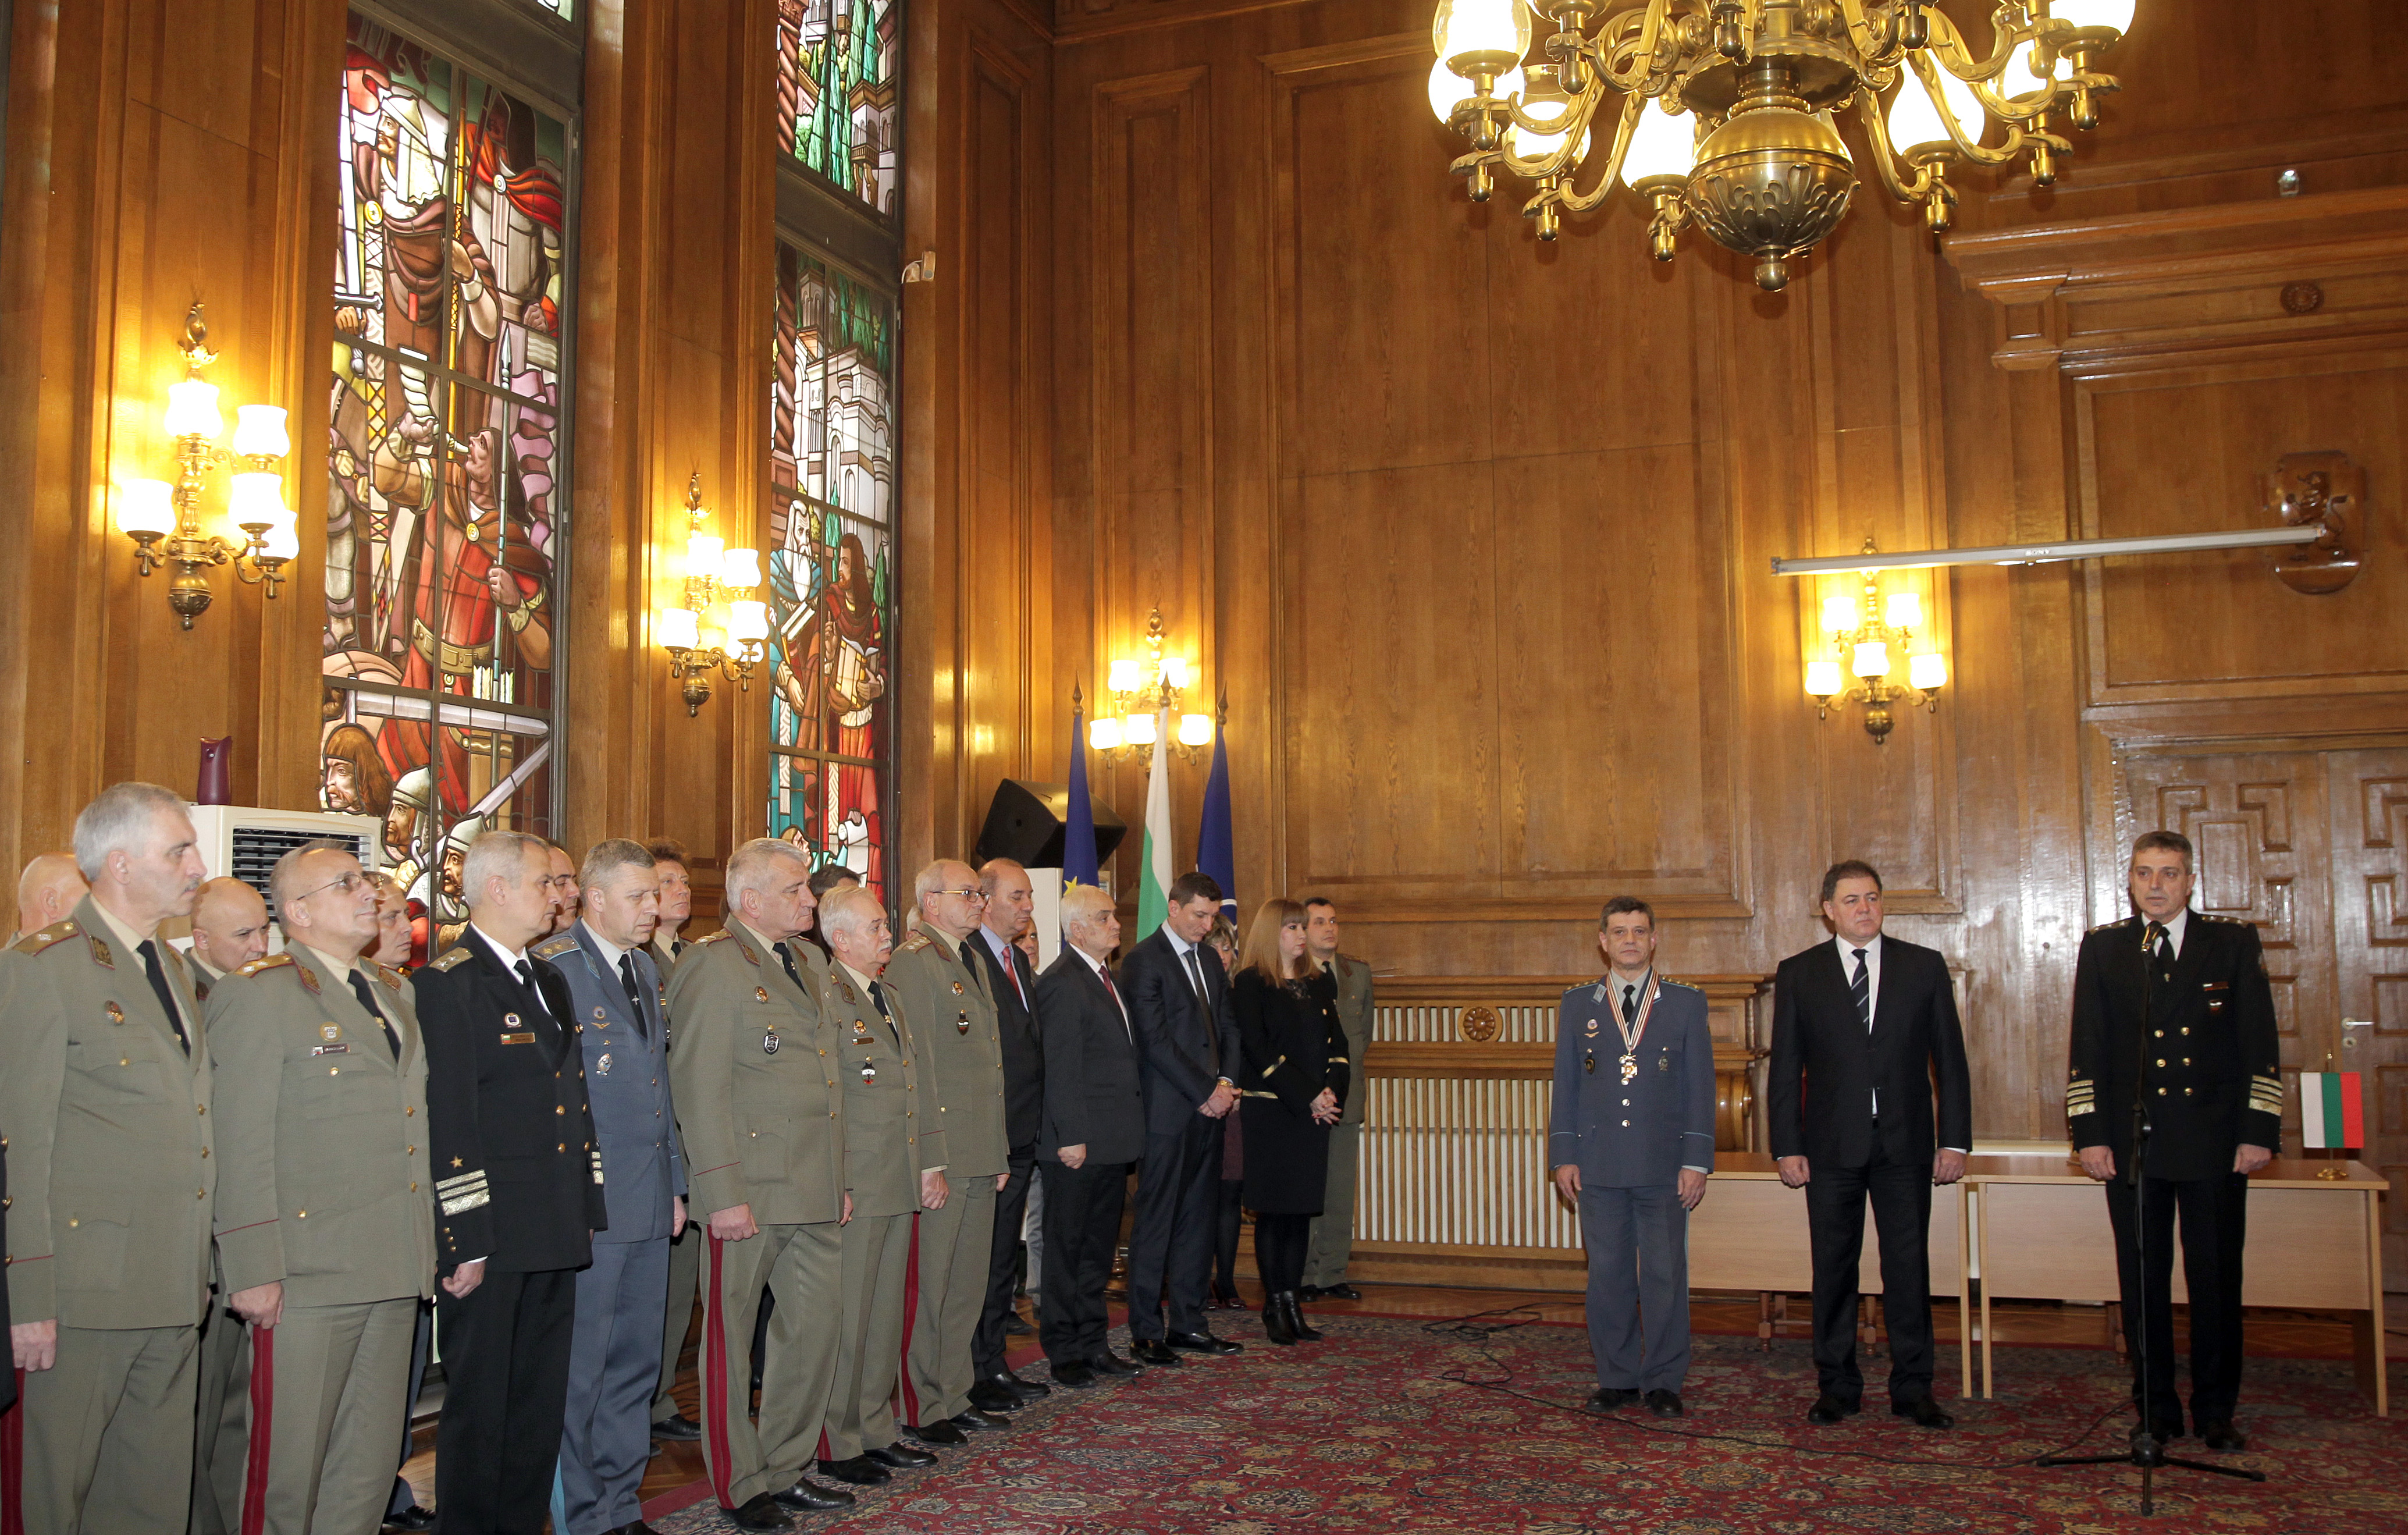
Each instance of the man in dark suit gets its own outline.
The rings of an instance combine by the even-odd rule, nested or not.
[[[1135,1374],[1140,1368],[1108,1352],[1105,1293],[1116,1244],[1128,1165],[1144,1152],[1148,1140],[1138,1039],[1124,994],[1105,960],[1119,940],[1120,925],[1110,896],[1080,884],[1062,896],[1065,949],[1036,983],[1034,996],[1045,1058],[1039,1162],[1045,1183],[1047,1273],[1039,1332],[1055,1384],[1075,1388],[1093,1387],[1097,1373]]]
[[[2175,1387],[2171,1279],[2177,1212],[2189,1304],[2192,1421],[2210,1451],[2243,1451],[2247,1440],[2231,1423],[2242,1370],[2242,1268],[2248,1175],[2267,1164],[2280,1144],[2282,1097],[2277,1027],[2259,936],[2246,921],[2210,917],[2187,909],[2195,879],[2192,845],[2180,834],[2159,830],[2138,838],[2128,868],[2128,888],[2139,914],[2089,931],[2077,964],[2066,1112],[2084,1169],[2106,1184],[2137,1405],[2146,1405],[2135,1433],[2162,1441],[2181,1437],[2185,1418]]]
[[[657,918],[659,879],[653,856],[641,843],[611,838],[589,849],[580,874],[580,917],[566,933],[539,942],[532,953],[560,971],[570,992],[603,1170],[609,1226],[595,1240],[593,1264],[576,1276],[568,1404],[552,1506],[554,1535],[600,1535],[643,1528],[638,1492],[649,1457],[649,1411],[657,1380],[670,1242],[686,1222],[685,1184],[666,1055],[666,1004],[660,977],[648,950]]]
[[[470,918],[455,944],[413,976],[428,1065],[427,1097],[437,1208],[438,1341],[448,1386],[437,1438],[437,1501],[445,1535],[518,1535],[541,1528],[548,1510],[564,1423],[578,1271],[592,1259],[592,1232],[607,1227],[601,1158],[589,1112],[572,997],[558,970],[524,952],[553,923],[552,847],[529,834],[494,831],[469,845],[462,872]]]
[[[1770,1143],[1784,1184],[1806,1188],[1813,1254],[1814,1347],[1820,1394],[1807,1414],[1815,1424],[1832,1424],[1859,1411],[1863,1390],[1853,1333],[1865,1207],[1870,1201],[1882,1254],[1885,1313],[1892,1353],[1891,1412],[1930,1427],[1953,1427],[1954,1418],[1932,1399],[1933,1358],[1928,1250],[1930,1186],[1961,1179],[1971,1143],[1970,1075],[1945,959],[1935,950],[1884,937],[1881,876],[1868,864],[1852,860],[1834,865],[1824,876],[1821,907],[1834,937],[1784,961],[1779,967],[1768,1090]]]
[[[991,859],[978,873],[987,897],[981,926],[966,948],[981,961],[989,995],[995,997],[1002,1052],[1009,1177],[997,1194],[983,1306],[973,1340],[971,1404],[986,1412],[1010,1412],[1049,1393],[1047,1386],[1017,1377],[1005,1361],[1019,1270],[1020,1238],[1035,1169],[1043,1113],[1043,1059],[1033,1007],[1037,977],[1016,941],[1033,923],[1034,892],[1025,868],[1010,859]]]
[[[1219,1176],[1225,1118],[1238,1102],[1240,1050],[1222,961],[1204,941],[1223,898],[1216,882],[1198,870],[1172,882],[1164,926],[1137,944],[1123,964],[1121,983],[1139,1044],[1147,1122],[1129,1257],[1128,1313],[1133,1354],[1141,1363],[1175,1367],[1180,1353],[1233,1354],[1242,1345],[1211,1336],[1205,1314],[1214,1241],[1213,1186]]]

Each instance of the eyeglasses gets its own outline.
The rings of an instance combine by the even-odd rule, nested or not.
[[[975,904],[986,904],[990,898],[985,892],[976,887],[961,889],[941,889],[931,893],[936,895],[960,897]]]
[[[351,871],[336,880],[288,898],[286,904],[307,899],[326,890],[338,888],[347,894],[354,894],[361,888],[370,882],[367,875],[360,871]]]

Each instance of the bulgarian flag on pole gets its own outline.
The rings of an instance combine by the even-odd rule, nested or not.
[[[2341,1149],[2362,1148],[2366,1145],[2360,1072],[2302,1072],[2300,1076],[2303,1147],[2310,1149]]]
[[[1165,742],[1174,723],[1166,708],[1157,717],[1152,750],[1139,886],[1135,941],[1140,941],[1164,924],[1168,911],[1168,891],[1173,880],[1172,823]]]

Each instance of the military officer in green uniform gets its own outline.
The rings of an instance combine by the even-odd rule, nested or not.
[[[853,1496],[804,1479],[828,1415],[838,1367],[842,1226],[850,1210],[844,1188],[844,1095],[838,1078],[841,1041],[824,1008],[824,978],[816,948],[799,940],[814,911],[808,860],[790,843],[763,837],[745,843],[729,857],[724,878],[726,927],[684,950],[668,983],[668,1012],[676,1033],[669,1066],[693,1207],[706,1221],[701,1400],[706,1466],[721,1509],[743,1530],[789,1528],[781,1511],[843,1507]],[[750,1416],[750,1354],[764,1285],[776,1299],[766,1342],[759,1426]]]
[[[401,1432],[419,1299],[433,1293],[435,1238],[423,1052],[410,985],[398,972],[362,957],[379,940],[379,890],[346,846],[328,839],[295,848],[280,858],[269,882],[287,947],[220,980],[208,1007],[221,1177],[214,1218],[229,1307],[248,1324],[252,1384],[247,1438],[220,1435],[216,1455],[241,1466],[257,1512],[241,1525],[246,1531],[370,1530],[379,1523],[390,1491],[392,1447]]]
[[[830,892],[822,904],[820,925],[837,961],[830,974],[826,1010],[841,1043],[839,1078],[845,1094],[845,1178],[853,1213],[843,1242],[837,1383],[820,1469],[838,1480],[862,1485],[885,1481],[893,1470],[934,1464],[933,1455],[897,1442],[890,1399],[897,1384],[912,1218],[921,1210],[939,1210],[947,1203],[946,1137],[921,1085],[913,1022],[879,977],[892,952],[892,933],[881,903],[867,889],[856,886]]]
[[[924,1443],[961,1444],[968,1432],[1005,1427],[1010,1420],[971,1407],[974,1336],[984,1303],[996,1196],[1010,1175],[1000,1027],[986,968],[966,945],[976,940],[985,899],[976,871],[957,861],[939,859],[914,879],[918,919],[885,968],[882,986],[916,1026],[924,1086],[933,1090],[937,1123],[944,1130],[949,1197],[941,1207],[924,1211],[915,1221],[917,1295],[906,1328],[900,1384],[906,1430]]]
[[[208,1293],[213,1187],[211,1087],[206,1037],[185,962],[156,931],[165,919],[188,915],[205,873],[185,804],[168,789],[132,782],[106,789],[76,821],[76,862],[92,887],[69,918],[21,939],[0,965],[0,1120],[12,1161],[7,1260],[14,1365],[25,1372],[19,1514],[24,1529],[50,1535],[181,1535],[190,1507],[198,1333]]]
[[[1329,897],[1315,896],[1306,900],[1308,956],[1313,965],[1329,974],[1335,986],[1337,1006],[1358,1086],[1347,1095],[1340,1117],[1329,1135],[1326,1180],[1321,1213],[1312,1218],[1309,1253],[1298,1298],[1359,1300],[1362,1295],[1345,1281],[1351,1249],[1360,1136],[1369,1092],[1362,1071],[1371,1042],[1374,1016],[1374,991],[1371,967],[1365,961],[1340,953],[1338,911]]]

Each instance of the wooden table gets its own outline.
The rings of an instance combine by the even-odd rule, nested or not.
[[[2243,1299],[2245,1305],[2341,1310],[2354,1313],[2358,1385],[2380,1416],[2387,1415],[2387,1374],[2385,1362],[2380,1198],[2389,1187],[2385,1180],[2358,1162],[2277,1160],[2250,1178]],[[1981,1288],[1982,1396],[1992,1395],[1990,1302],[1994,1297],[2114,1303],[2119,1298],[2114,1244],[2102,1189],[2068,1157],[1972,1157],[1967,1178],[1972,1212],[1973,1249]],[[2173,1295],[2184,1296],[2181,1258],[2177,1249]]]

